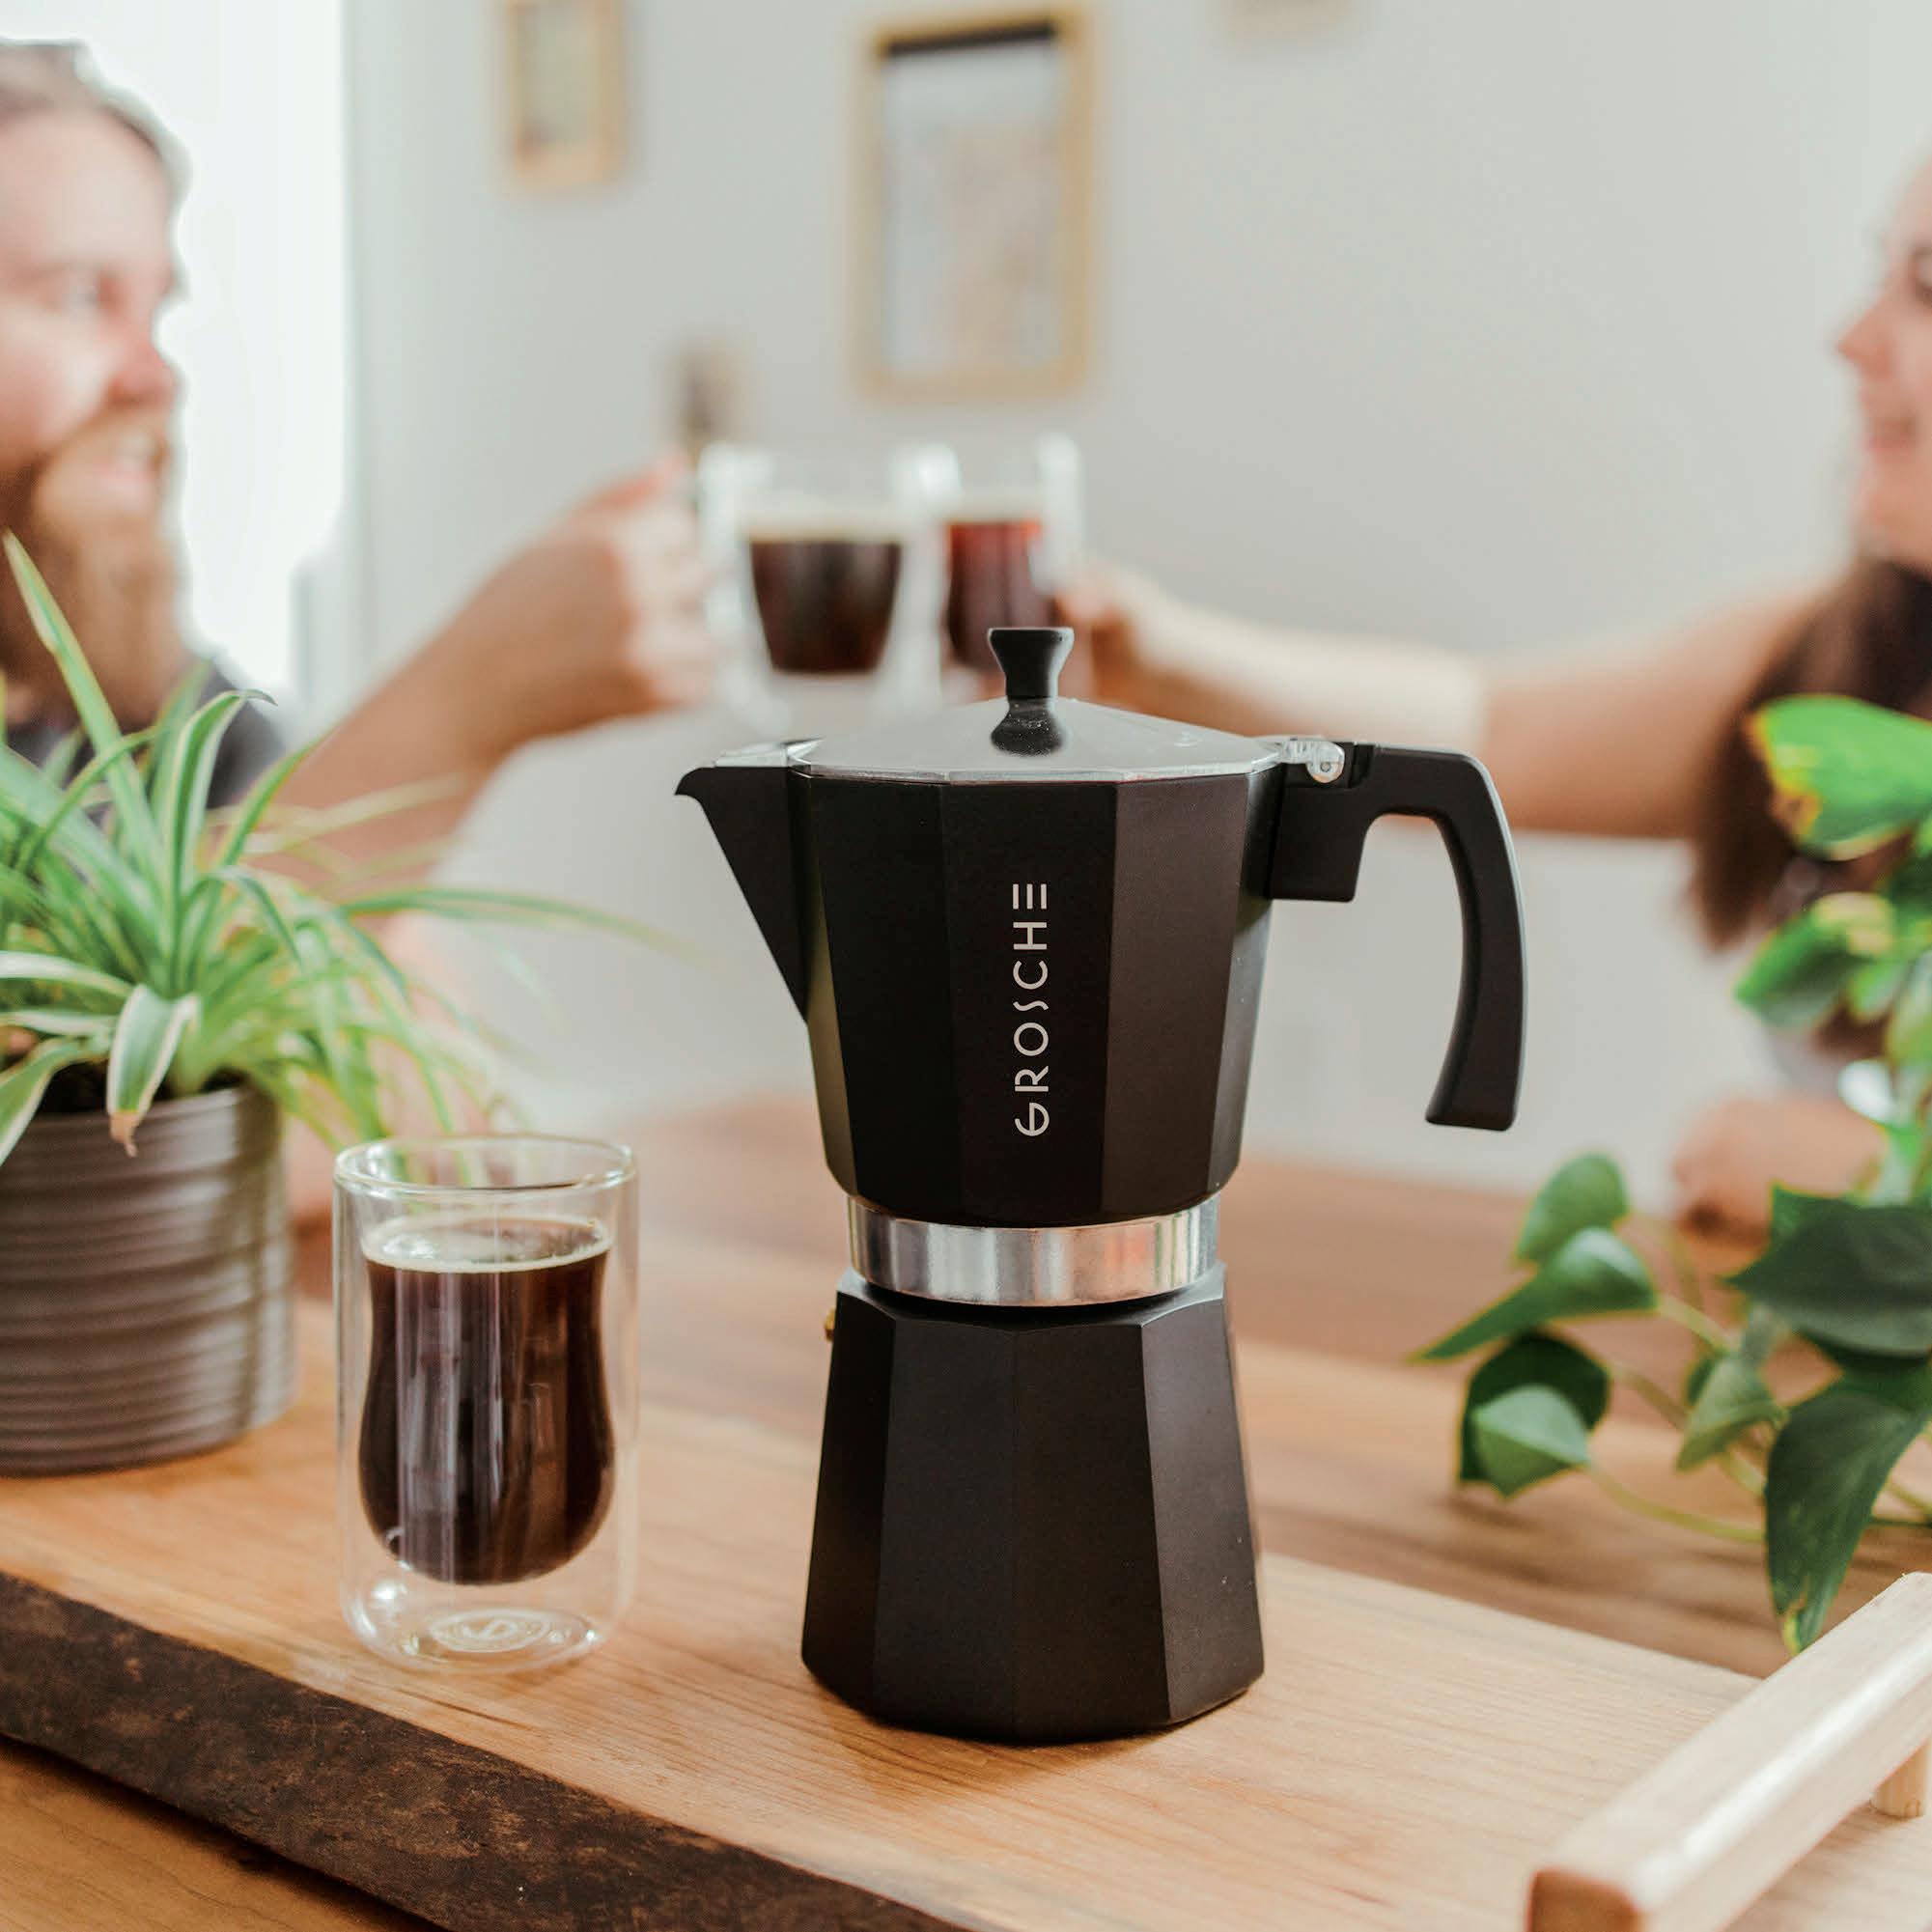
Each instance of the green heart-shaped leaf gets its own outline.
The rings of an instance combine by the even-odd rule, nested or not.
[[[1460,1426],[1459,1482],[1495,1481],[1482,1456],[1473,1422],[1475,1412],[1518,1387],[1536,1386],[1552,1388],[1566,1400],[1578,1414],[1587,1433],[1599,1423],[1609,1405],[1610,1383],[1607,1369],[1588,1353],[1554,1335],[1532,1331],[1507,1343],[1476,1368],[1468,1385]]]
[[[1685,1373],[1682,1387],[1682,1398],[1687,1408],[1694,1406],[1717,1364],[1724,1357],[1708,1353],[1700,1353],[1694,1357]]]
[[[1770,1451],[1765,1495],[1767,1569],[1774,1608],[1785,1621],[1787,1640],[1800,1649],[1818,1636],[1883,1487],[1900,1457],[1932,1418],[1932,1371],[1921,1366],[1886,1375],[1847,1375],[1794,1409]]]
[[[1828,929],[1807,910],[1773,932],[1752,957],[1734,986],[1734,996],[1775,1028],[1799,1029],[1814,1026],[1835,1011],[1850,977],[1867,964],[1850,950],[1841,933]]]
[[[1932,955],[1922,955],[1910,965],[1903,985],[1891,1007],[1885,1037],[1886,1056],[1892,1062],[1922,1063],[1932,1056]]]
[[[1537,1483],[1590,1463],[1589,1430],[1572,1403],[1553,1387],[1526,1385],[1503,1393],[1473,1411],[1470,1420],[1475,1449],[1485,1477],[1507,1498]]]
[[[1846,1208],[1844,1197],[1836,1195],[1819,1195],[1773,1184],[1769,1237],[1773,1245],[1787,1239],[1811,1222],[1829,1219]]]
[[[1847,950],[1865,960],[1886,958],[1897,938],[1898,917],[1888,899],[1874,892],[1846,891],[1827,894],[1812,902],[1809,910],[1814,924],[1823,932],[1837,938]]]
[[[1684,1440],[1675,1464],[1679,1470],[1690,1470],[1715,1456],[1745,1430],[1762,1422],[1777,1422],[1785,1413],[1762,1380],[1758,1367],[1739,1353],[1714,1358],[1698,1388],[1684,1426]]]
[[[1649,1312],[1657,1306],[1658,1296],[1647,1266],[1621,1239],[1604,1229],[1592,1227],[1572,1235],[1538,1270],[1529,1280],[1414,1356],[1416,1360],[1450,1360],[1487,1344],[1518,1335],[1557,1321],[1602,1315]]]
[[[1793,697],[1768,704],[1751,719],[1750,734],[1775,790],[1775,809],[1796,841],[1808,851],[1841,857],[1872,850],[1932,813],[1932,725],[1898,712],[1841,695]]]
[[[1614,1162],[1602,1153],[1584,1153],[1565,1162],[1543,1185],[1527,1210],[1513,1254],[1519,1260],[1539,1264],[1554,1254],[1572,1235],[1585,1228],[1610,1228],[1630,1212],[1622,1175]]]
[[[1775,1239],[1762,1255],[1731,1278],[1735,1287],[1816,1342],[1890,1358],[1922,1358],[1932,1351],[1932,1210],[1918,1206],[1875,1206],[1812,1197],[1797,1225],[1782,1239]]]
[[[1913,963],[1909,957],[1868,960],[1852,970],[1845,980],[1843,994],[1846,1008],[1861,1022],[1869,1022],[1884,1015],[1897,999],[1907,981]]]

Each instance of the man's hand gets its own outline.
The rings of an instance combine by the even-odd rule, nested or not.
[[[1113,707],[1185,718],[1198,706],[1198,694],[1187,688],[1178,671],[1160,658],[1158,620],[1172,604],[1150,579],[1107,564],[1090,560],[1059,597],[1060,620],[1076,628],[1088,649],[1069,666],[1069,692]]]
[[[1733,1097],[1709,1107],[1696,1117],[1681,1141],[1673,1162],[1680,1218],[1757,1236],[1768,1230],[1773,1183],[1809,1192],[1839,1193],[1858,1183],[1884,1151],[1880,1129],[1835,1100],[1792,1094],[1769,1098]]]
[[[525,742],[601,722],[695,703],[707,695],[718,652],[702,620],[701,603],[710,574],[701,557],[693,516],[676,492],[684,471],[680,460],[668,459],[589,499],[500,567],[424,650],[400,683],[420,703],[443,705],[456,759],[464,767],[490,769]]]
[[[693,518],[676,492],[683,465],[670,460],[592,498],[499,568],[442,630],[371,693],[325,738],[290,780],[281,798],[288,804],[323,809],[395,787],[434,786],[436,800],[346,827],[331,841],[345,858],[372,860],[447,837],[503,759],[533,740],[697,701],[709,688],[717,654],[698,611],[709,574],[700,557]]]

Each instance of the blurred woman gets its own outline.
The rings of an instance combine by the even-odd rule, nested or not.
[[[1099,697],[1249,734],[1303,731],[1463,746],[1488,764],[1513,824],[1523,829],[1685,840],[1693,850],[1693,899],[1713,945],[1759,933],[1848,877],[1796,854],[1769,813],[1769,788],[1739,729],[1750,713],[1772,698],[1799,692],[1841,692],[1901,710],[1932,712],[1932,162],[1909,183],[1886,236],[1880,287],[1836,344],[1855,375],[1863,436],[1854,505],[1860,555],[1838,581],[1725,609],[1634,646],[1494,665],[1442,650],[1274,630],[1189,606],[1138,576],[1101,572],[1073,602],[1070,617],[1090,630]],[[1827,1191],[1848,1187],[1878,1154],[1877,1131],[1835,1099],[1835,1075],[1850,1047],[1827,1032],[1808,1051],[1784,1054],[1792,1089],[1774,1098],[1730,1098],[1703,1113],[1685,1137],[1674,1164],[1685,1211],[1750,1229],[1764,1226],[1772,1182]]]

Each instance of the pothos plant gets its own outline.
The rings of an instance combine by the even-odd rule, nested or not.
[[[414,1084],[445,1130],[499,1110],[482,1028],[392,959],[373,925],[405,910],[488,923],[598,926],[651,940],[661,937],[624,920],[535,896],[349,875],[330,842],[347,827],[421,799],[393,793],[329,812],[290,810],[277,799],[307,749],[283,756],[232,809],[212,810],[208,798],[223,735],[253,692],[223,691],[197,706],[199,679],[189,679],[151,728],[124,733],[45,584],[12,535],[5,551],[38,634],[60,667],[79,727],[44,770],[0,744],[0,1162],[12,1151],[57,1079],[84,1086],[104,1103],[113,1134],[132,1151],[140,1122],[158,1098],[192,1095],[218,1084],[249,1081],[331,1141],[382,1134],[403,1093]]]
[[[1817,1637],[1861,1541],[1874,1524],[1932,1531],[1932,1501],[1899,1478],[1900,1458],[1932,1428],[1932,724],[1844,697],[1781,699],[1755,714],[1750,727],[1781,821],[1801,850],[1833,860],[1881,854],[1870,888],[1827,894],[1772,934],[1745,968],[1736,996],[1774,1026],[1804,1030],[1841,1015],[1884,1029],[1873,1087],[1883,1095],[1883,1153],[1862,1184],[1838,1196],[1773,1189],[1768,1241],[1754,1260],[1725,1278],[1703,1276],[1672,1228],[1634,1212],[1617,1164],[1595,1152],[1567,1162],[1534,1196],[1514,1249],[1526,1280],[1418,1355],[1440,1362],[1485,1352],[1468,1381],[1460,1429],[1458,1480],[1487,1484],[1506,1498],[1570,1472],[1588,1473],[1616,1499],[1643,1513],[1764,1548],[1771,1603],[1794,1650]],[[1616,1385],[1631,1388],[1680,1431],[1679,1470],[1713,1465],[1735,1483],[1750,1509],[1737,1519],[1707,1516],[1632,1491],[1593,1461],[1592,1439]],[[1686,1333],[1690,1358],[1680,1387],[1667,1388],[1585,1344],[1576,1329],[1610,1316],[1667,1319]],[[1778,1355],[1777,1394],[1765,1371]]]

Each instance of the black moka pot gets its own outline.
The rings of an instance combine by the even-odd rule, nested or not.
[[[1069,630],[994,630],[1006,697],[851,734],[735,753],[686,774],[809,1029],[826,1161],[851,1199],[852,1265],[838,1291],[803,1637],[803,1661],[832,1690],[882,1720],[996,1740],[1067,1740],[1152,1729],[1190,1718],[1242,1692],[1263,1668],[1255,1556],[1216,1235],[1218,1195],[1237,1163],[1271,901],[1352,899],[1367,828],[1388,813],[1433,819],[1453,861],[1463,908],[1462,992],[1430,1121],[1502,1130],[1516,1112],[1523,1029],[1524,954],[1515,865],[1501,810],[1481,765],[1458,753],[1220,734],[1056,697]]]

